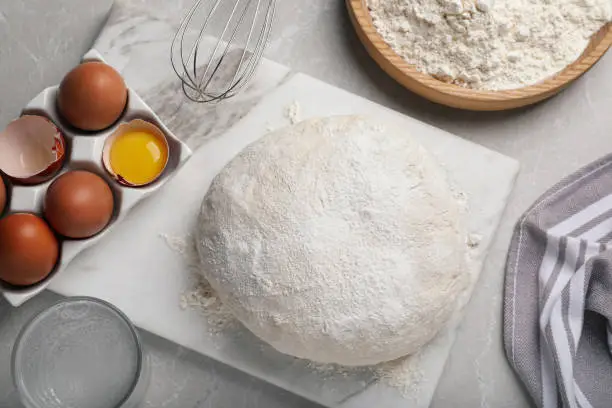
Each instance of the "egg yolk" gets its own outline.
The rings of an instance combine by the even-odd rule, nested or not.
[[[155,180],[163,171],[167,162],[168,156],[167,146],[156,136],[150,133],[143,131],[135,131],[123,134],[116,139],[111,146],[110,155],[110,162],[113,172],[128,182],[135,185],[142,185],[147,184]]]

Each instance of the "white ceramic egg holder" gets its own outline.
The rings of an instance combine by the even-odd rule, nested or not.
[[[66,153],[62,169],[50,180],[42,184],[31,186],[14,185],[8,180],[8,204],[5,214],[24,212],[33,213],[42,216],[43,203],[47,189],[53,181],[63,173],[74,170],[88,170],[101,176],[107,181],[113,192],[115,203],[114,213],[110,223],[104,230],[92,238],[81,240],[71,240],[60,238],[61,248],[60,258],[53,272],[43,281],[36,285],[20,288],[0,283],[0,290],[9,303],[15,306],[19,306],[46,289],[54,278],[81,252],[94,244],[113,228],[114,224],[119,223],[136,204],[162,187],[192,155],[191,150],[170,132],[148,105],[132,90],[128,88],[128,104],[122,116],[113,126],[100,132],[83,132],[69,125],[59,115],[56,106],[58,86],[45,89],[24,108],[23,113],[47,117],[58,127],[63,134],[66,144]],[[102,157],[105,141],[117,128],[120,124],[129,122],[135,119],[141,119],[152,123],[161,129],[167,138],[169,149],[168,163],[162,175],[152,184],[142,187],[132,188],[121,185],[106,172],[102,162]],[[84,56],[83,61],[98,60],[104,62],[100,54],[93,50]]]

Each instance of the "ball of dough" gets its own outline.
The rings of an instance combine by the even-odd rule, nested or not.
[[[270,134],[249,146],[226,166],[215,179],[203,202],[198,230],[198,249],[203,273],[223,301],[248,329],[283,353],[323,363],[335,363],[350,366],[371,365],[412,354],[433,338],[449,319],[455,308],[457,297],[468,286],[469,276],[466,261],[465,232],[460,221],[461,209],[450,190],[445,173],[429,153],[407,134],[390,133],[362,118],[351,116],[310,120]]]

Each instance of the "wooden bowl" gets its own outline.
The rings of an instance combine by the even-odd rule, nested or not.
[[[612,43],[612,23],[608,24],[595,34],[585,51],[577,60],[555,75],[537,84],[513,90],[491,91],[475,90],[443,82],[427,74],[422,73],[397,54],[385,41],[374,26],[365,0],[346,0],[351,20],[361,41],[365,46],[368,52],[383,70],[406,88],[432,101],[455,108],[480,111],[495,111],[512,109],[533,104],[554,96],[591,68],[605,53]]]

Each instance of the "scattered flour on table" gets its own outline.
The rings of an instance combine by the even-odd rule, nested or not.
[[[474,233],[469,233],[467,237],[466,242],[469,248],[475,248],[479,247],[481,242],[483,238],[480,234]]]
[[[421,358],[418,353],[414,355],[401,358],[397,360],[372,366],[356,367],[349,367],[333,364],[323,364],[311,362],[307,365],[322,377],[327,380],[331,380],[339,376],[344,377],[362,377],[365,375],[370,376],[374,381],[391,388],[395,389],[404,397],[409,400],[418,398],[424,379],[424,373],[421,368]]]
[[[478,89],[498,90],[518,88],[539,82],[555,74],[577,59],[587,46],[591,36],[612,19],[612,1],[608,0],[367,0],[376,28],[388,44],[409,63],[416,65],[417,69],[444,81]]]
[[[179,304],[182,310],[193,309],[201,313],[207,320],[209,332],[212,334],[217,334],[226,329],[233,327],[238,323],[229,309],[220,300],[214,290],[210,285],[201,275],[199,271],[200,263],[194,239],[192,235],[182,236],[171,236],[167,234],[160,234],[160,236],[165,242],[167,246],[182,257],[189,270],[191,283],[189,289],[182,293],[179,300]]]
[[[293,100],[290,104],[283,107],[282,110],[283,121],[282,126],[286,126],[286,122],[292,125],[295,125],[303,120],[302,113],[302,109],[300,104],[297,100]],[[279,128],[278,124],[274,124],[270,122],[265,122],[265,129],[268,134],[269,133],[275,131]]]
[[[398,390],[404,397],[418,399],[419,392],[424,380],[424,374],[421,368],[421,358],[419,354],[417,354],[399,359],[391,362],[381,364],[375,367],[375,372],[377,377],[381,383]]]
[[[452,186],[454,198],[456,199],[461,208],[462,208],[464,213],[467,213],[469,210],[469,199],[468,195],[464,192],[459,190],[454,186]]]
[[[291,124],[296,124],[302,120],[301,115],[301,106],[298,101],[293,101],[285,110],[285,115]]]
[[[368,366],[362,367],[348,367],[335,364],[327,364],[306,360],[308,361],[307,366],[314,371],[325,380],[332,380],[338,376],[345,377],[352,377],[360,375],[364,375],[371,376],[373,373],[372,367]]]

